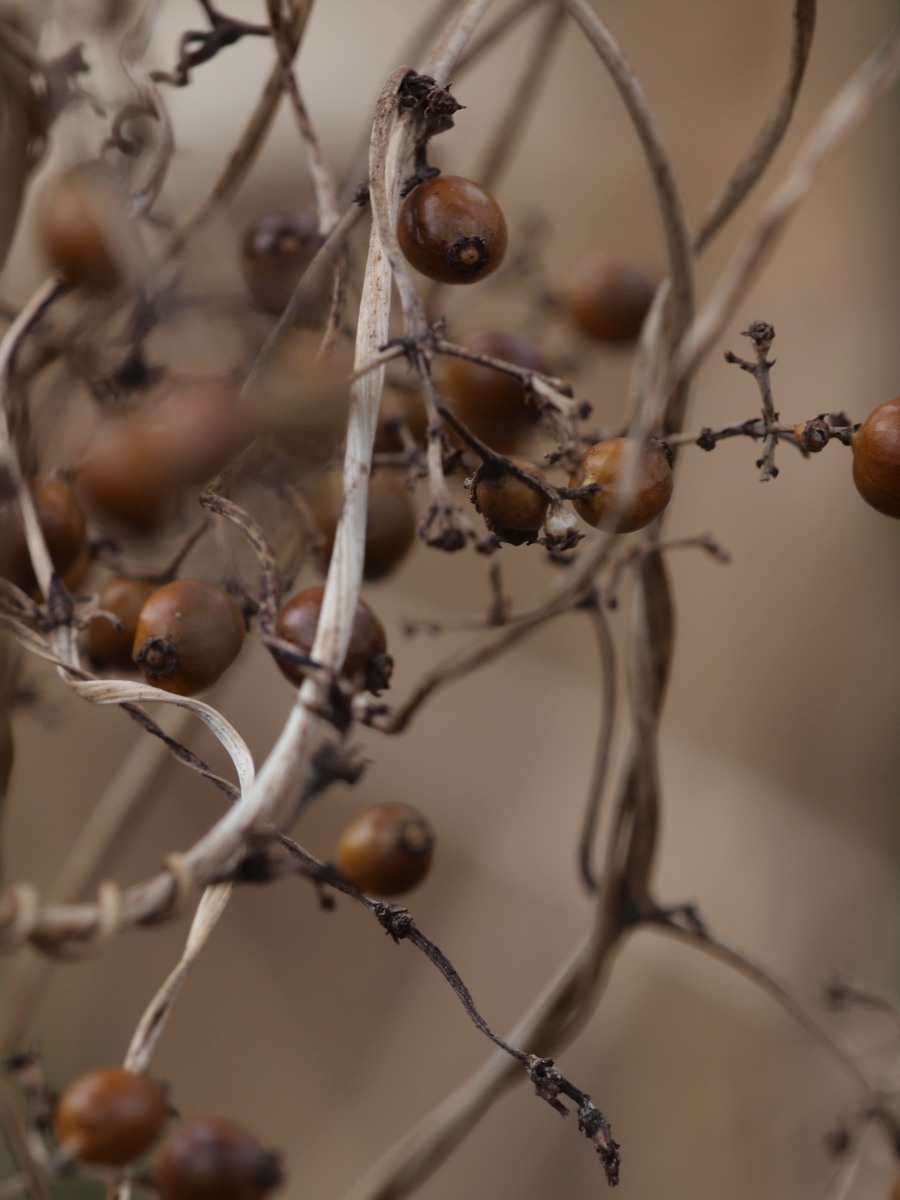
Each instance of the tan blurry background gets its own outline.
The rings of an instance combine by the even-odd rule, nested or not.
[[[711,532],[735,557],[726,568],[691,550],[671,555],[679,634],[663,734],[664,833],[657,891],[664,901],[696,900],[713,928],[765,963],[812,1005],[834,970],[897,991],[898,606],[897,524],[864,507],[851,485],[848,450],[836,444],[809,462],[783,452],[778,481],[757,484],[753,445],[734,439],[710,454],[687,449],[670,510],[672,536]],[[302,884],[238,893],[183,994],[154,1061],[184,1114],[215,1110],[245,1121],[286,1153],[289,1196],[338,1197],[394,1140],[482,1061],[488,1050],[437,973],[346,903],[327,915]],[[309,812],[296,836],[325,857],[347,817],[368,802],[401,798],[426,809],[440,835],[435,870],[409,906],[457,966],[493,1027],[506,1029],[584,934],[590,910],[575,878],[575,849],[598,718],[597,674],[584,624],[574,615],[541,632],[505,660],[438,695],[401,739],[357,738],[372,765],[358,790],[336,789]],[[831,1172],[821,1138],[854,1105],[853,1089],[832,1062],[766,996],[691,951],[642,933],[623,950],[601,1009],[559,1064],[605,1111],[623,1148],[622,1198],[818,1198]],[[688,428],[745,419],[759,407],[751,381],[721,359],[753,318],[776,326],[776,405],[792,420],[842,408],[856,421],[898,389],[897,93],[836,156],[699,378]],[[631,59],[659,116],[692,224],[738,160],[776,95],[787,63],[788,0],[721,0],[599,5]],[[546,262],[556,284],[589,253],[621,248],[663,266],[662,244],[641,159],[613,91],[591,53],[569,29],[520,148],[497,191],[515,236],[535,213],[547,216]],[[39,672],[41,707],[17,718],[18,759],[5,822],[5,871],[46,887],[132,735],[124,718],[75,705],[48,672]],[[143,1007],[179,953],[187,923],[124,937],[97,960],[59,972],[33,1025],[53,1081],[121,1056]],[[309,109],[338,168],[350,162],[382,83],[427,7],[417,0],[321,0],[299,63]],[[426,1198],[594,1196],[605,1187],[597,1163],[574,1129],[521,1088],[507,1097],[419,1194]],[[178,149],[160,211],[178,216],[204,193],[263,83],[271,48],[251,40],[199,70],[190,89],[168,93]],[[397,697],[457,638],[402,640],[403,615],[447,616],[484,610],[486,562],[422,549],[368,595],[392,633]],[[894,4],[825,0],[797,123],[759,191],[766,195],[825,103],[891,25]],[[154,870],[165,852],[190,845],[219,813],[218,796],[172,769],[112,873],[123,884]],[[306,203],[309,188],[287,111],[251,179],[204,248],[210,278],[236,284],[229,232],[263,209]],[[436,155],[444,169],[470,171],[536,28],[531,20],[453,86],[466,108]],[[212,697],[263,758],[293,698],[264,656],[253,647]],[[549,347],[581,357],[578,389],[593,400],[598,423],[616,421],[627,388],[628,356],[594,354],[549,328]],[[442,300],[454,333],[504,321],[534,324],[529,304],[497,283]],[[872,1070],[891,1070],[899,1047],[888,1026],[869,1014],[837,1018]],[[500,556],[517,606],[528,607],[553,578],[538,552],[505,548]],[[180,29],[201,26],[199,7],[177,0],[163,5],[150,59],[168,66]],[[26,224],[15,247],[2,298],[20,301],[41,277]],[[853,1197],[885,1197],[893,1167],[877,1137],[864,1154]],[[757,196],[702,260],[702,296],[761,203]],[[207,361],[233,354],[218,328],[195,326],[180,351]],[[60,125],[56,163],[76,157],[90,137],[72,116]],[[232,2],[227,10],[260,20],[262,4]]]

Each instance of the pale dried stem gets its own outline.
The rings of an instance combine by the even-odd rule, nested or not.
[[[779,237],[837,148],[860,124],[878,99],[895,81],[900,70],[900,34],[896,30],[857,71],[827,107],[796,157],[789,174],[767,203],[759,219],[745,239],[677,347],[664,389],[669,394],[694,373],[735,313],[738,305],[769,258]]]
[[[124,833],[132,828],[142,808],[153,795],[153,790],[161,772],[170,762],[168,750],[161,740],[141,737],[133,745],[87,818],[70,852],[56,876],[50,898],[54,901],[72,900],[96,883]],[[54,964],[49,958],[23,956],[16,959],[5,982],[0,1020],[0,1058],[21,1043],[36,1010],[40,995],[53,974]],[[167,730],[171,737],[180,738],[191,717],[187,710],[177,710]]]

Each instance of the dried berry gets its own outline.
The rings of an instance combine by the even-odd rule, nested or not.
[[[87,553],[86,523],[84,513],[71,485],[62,478],[47,480],[36,478],[28,482],[38,520],[55,570],[63,576]],[[0,576],[9,580],[25,591],[32,592],[37,586],[27,545],[21,513],[17,499],[12,495],[0,505]]]
[[[167,1116],[166,1097],[161,1087],[146,1076],[119,1068],[105,1068],[89,1072],[72,1081],[63,1092],[56,1107],[53,1120],[55,1136],[63,1149],[85,1162],[110,1166],[123,1166],[134,1161],[146,1153],[159,1136]]]
[[[573,501],[576,511],[589,525],[619,533],[631,532],[649,524],[667,505],[672,494],[673,477],[669,459],[661,444],[653,438],[642,445],[630,438],[612,438],[595,444],[584,454],[578,469],[568,481],[571,489],[598,484],[598,490],[584,498]]]
[[[155,1159],[156,1184],[162,1200],[260,1200],[284,1181],[279,1156],[274,1151],[263,1146],[252,1133],[236,1122],[220,1117],[198,1117],[186,1122],[170,1134],[160,1147]]]
[[[656,291],[656,282],[643,266],[627,258],[609,255],[589,263],[575,278],[564,295],[564,307],[569,317],[582,332],[597,341],[612,344],[626,344],[637,340]]]
[[[900,517],[900,397],[883,402],[873,410],[855,433],[852,442],[853,464],[853,478],[856,488],[865,501],[881,513],[895,518]]]
[[[245,629],[241,611],[234,597],[219,585],[203,579],[183,579],[171,582],[153,592],[141,609],[134,641],[133,658],[149,683],[176,694],[191,696],[209,687],[216,682],[236,658],[243,644]]]
[[[476,183],[463,177],[439,175],[417,185],[404,201],[399,214],[397,233],[401,249],[412,266],[428,277],[439,282],[455,284],[473,283],[487,276],[499,267],[506,253],[508,237],[506,223],[501,209],[493,197]]]
[[[508,453],[516,447],[539,419],[539,409],[518,377],[464,358],[448,356],[439,378],[441,390],[450,400],[455,412],[474,434],[500,453]],[[533,339],[523,333],[499,330],[472,334],[462,339],[459,344],[474,353],[508,362],[527,371],[548,373],[549,366],[544,355]]]
[[[485,464],[475,476],[472,489],[473,498],[477,509],[482,514],[489,529],[504,541],[516,544],[532,541],[544,523],[549,502],[547,496],[508,471],[503,471],[491,464]],[[547,481],[544,473],[535,464],[513,457],[512,462],[522,470],[542,481]]]
[[[337,849],[337,862],[341,871],[352,884],[362,891],[375,896],[390,897],[405,893],[423,881],[431,865],[435,838],[430,824],[419,809],[396,801],[376,805],[364,811],[348,824],[341,835]]]
[[[383,626],[366,602],[359,599],[354,617],[349,645],[340,673],[356,685],[377,692],[388,685],[392,663],[387,653],[387,642]],[[276,631],[279,636],[305,654],[310,654],[315,640],[324,594],[324,587],[313,587],[298,593],[282,607],[277,618]],[[282,660],[278,664],[282,672],[289,681],[298,686],[304,681],[303,669]]]
[[[146,580],[117,575],[106,580],[96,593],[98,607],[112,614],[122,624],[120,629],[106,617],[95,617],[89,623],[87,629],[87,650],[92,663],[98,668],[133,669],[133,649],[139,618],[144,605],[157,588],[157,584]]]
[[[417,525],[416,513],[409,493],[400,477],[392,471],[377,470],[369,481],[365,542],[364,577],[368,580],[380,579],[387,575],[405,558],[415,541]],[[343,493],[343,476],[340,471],[326,478],[308,500],[317,524],[321,540],[316,553],[316,564],[323,573],[327,572],[333,548],[337,525],[341,513]]]

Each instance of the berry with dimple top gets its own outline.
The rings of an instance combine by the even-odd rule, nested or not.
[[[236,1122],[222,1117],[197,1117],[172,1131],[160,1147],[155,1159],[156,1184],[162,1200],[261,1200],[284,1181],[278,1154],[266,1147],[248,1130]]]
[[[248,226],[242,239],[240,263],[245,285],[255,303],[266,312],[278,316],[285,308],[301,277],[314,256],[320,244],[317,218],[313,212],[284,212],[264,214]]]
[[[455,284],[473,283],[487,276],[499,267],[506,253],[508,238],[506,223],[501,209],[492,196],[476,183],[463,177],[438,175],[417,185],[403,201],[398,219],[397,234],[401,249],[412,266],[426,276],[439,282]]]
[[[180,579],[158,588],[147,600],[139,615],[132,656],[149,683],[175,694],[191,696],[209,687],[216,682],[236,658],[243,644],[245,628],[240,608],[232,595],[219,585],[203,579]]]
[[[581,331],[596,341],[615,345],[633,342],[639,335],[656,291],[656,282],[643,266],[623,256],[608,255],[590,263],[576,276],[564,294],[564,307],[568,316]]]
[[[661,443],[649,438],[643,445],[630,438],[611,438],[595,444],[585,453],[577,470],[570,478],[569,487],[574,489],[598,484],[598,490],[573,502],[576,511],[589,525],[619,533],[630,532],[647,526],[667,505],[672,494],[673,477],[669,459]]]
[[[852,443],[854,484],[864,500],[882,514],[897,518],[900,514],[900,397],[883,402],[872,411],[854,435]]]
[[[429,871],[433,854],[434,834],[429,822],[419,810],[407,804],[396,802],[389,802],[373,806],[360,814],[344,829],[337,847],[337,862],[341,871],[351,883],[362,891],[375,896],[388,897],[403,894],[421,883]]]
[[[154,1143],[161,1132],[167,1116],[166,1098],[162,1088],[144,1075],[118,1068],[106,1068],[89,1072],[72,1081],[63,1092],[55,1109],[53,1121],[55,1136],[63,1149],[85,1162],[109,1166],[123,1166],[141,1157]]]

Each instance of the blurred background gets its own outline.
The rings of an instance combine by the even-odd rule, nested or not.
[[[734,556],[727,567],[690,548],[671,553],[678,642],[662,734],[663,840],[656,890],[662,902],[695,901],[713,929],[768,967],[814,1009],[835,972],[897,994],[900,649],[897,524],[866,507],[852,487],[849,450],[835,442],[810,460],[782,450],[778,480],[758,484],[753,443],[735,438],[710,453],[683,452],[667,529],[672,538],[709,533]],[[153,1062],[181,1113],[226,1112],[284,1150],[289,1181],[283,1195],[337,1197],[490,1052],[435,969],[347,902],[323,913],[311,888],[289,882],[238,893],[188,982]],[[458,968],[491,1026],[506,1031],[584,935],[591,909],[576,876],[576,848],[599,717],[598,670],[585,620],[572,614],[543,629],[491,667],[438,693],[401,738],[361,732],[354,740],[371,764],[359,787],[328,792],[293,832],[313,852],[329,858],[342,825],[365,804],[400,799],[423,808],[439,833],[435,867],[409,908]],[[649,932],[624,944],[600,1009],[558,1064],[606,1113],[622,1146],[621,1198],[796,1200],[824,1195],[834,1168],[822,1140],[857,1104],[851,1080],[772,1000],[726,968]],[[834,158],[698,377],[686,428],[723,425],[758,413],[754,382],[722,358],[754,318],[775,325],[775,406],[791,421],[843,409],[856,422],[898,390],[898,100],[896,88]],[[539,309],[539,292],[559,287],[589,254],[621,250],[664,269],[664,248],[641,156],[614,90],[577,30],[566,27],[507,170],[494,187],[517,245],[534,254],[535,274],[442,293],[435,302],[453,336],[504,324],[536,332],[560,374],[574,376],[600,427],[621,417],[631,354],[590,348]],[[635,67],[659,122],[694,227],[772,108],[786,71],[791,23],[789,0],[703,0],[597,4]],[[17,761],[4,815],[4,875],[51,888],[62,858],[134,737],[126,718],[77,703],[41,664],[28,670],[39,701],[16,716]],[[124,936],[95,960],[57,970],[30,1024],[52,1082],[121,1057],[143,1008],[181,952],[187,921]],[[311,116],[339,176],[351,170],[385,76],[403,61],[429,7],[421,0],[333,0],[317,5],[297,67]],[[575,1129],[530,1095],[527,1083],[507,1095],[419,1193],[423,1198],[595,1196],[605,1187],[597,1161]],[[271,66],[271,45],[252,37],[197,70],[188,89],[163,89],[176,140],[158,215],[176,222],[200,200],[231,149]],[[698,287],[703,298],[828,101],[897,19],[889,0],[823,1],[805,88],[790,132],[759,188],[701,259]],[[389,631],[398,701],[430,663],[466,640],[456,633],[403,637],[403,620],[483,614],[489,599],[486,561],[469,551],[451,557],[420,545],[392,577],[365,592]],[[285,106],[252,174],[232,203],[193,243],[189,268],[206,287],[238,291],[236,247],[242,225],[265,210],[308,206],[311,195],[293,118]],[[474,172],[539,26],[533,13],[453,83],[465,107],[433,155],[445,171]],[[219,795],[172,765],[109,872],[124,886],[155,870],[165,852],[190,846],[222,811]],[[251,646],[210,697],[263,760],[289,711],[293,693],[258,646]],[[875,1013],[854,1011],[833,1018],[868,1070],[897,1079],[897,1030]],[[245,350],[227,327],[200,315],[169,336],[184,362],[225,369]],[[530,608],[555,578],[540,549],[506,547],[498,554],[515,608]],[[43,277],[28,202],[0,288],[3,302],[19,305]],[[48,176],[90,152],[96,129],[82,109],[63,116],[28,201]],[[169,68],[182,30],[204,27],[198,4],[162,2],[145,62]],[[851,1194],[864,1200],[886,1197],[894,1170],[884,1139],[868,1138]],[[43,12],[47,46],[69,45],[97,6],[73,0]],[[262,22],[264,4],[229,0],[227,12]],[[265,335],[268,319],[255,315],[244,330],[249,343]],[[207,735],[190,735],[197,752],[219,761]],[[115,82],[116,61],[101,44],[95,55]]]

